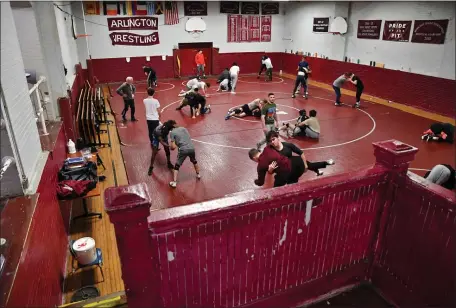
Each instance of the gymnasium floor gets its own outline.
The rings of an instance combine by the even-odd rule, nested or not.
[[[321,136],[318,142],[302,139],[290,139],[304,150],[308,160],[325,160],[333,157],[337,164],[327,167],[323,176],[356,170],[361,167],[374,163],[372,142],[392,139],[396,139],[419,148],[417,156],[411,167],[413,172],[423,176],[425,171],[440,163],[454,164],[455,146],[448,144],[426,143],[420,139],[421,133],[435,121],[414,115],[382,105],[362,100],[361,110],[351,108],[355,98],[344,95],[341,100],[350,106],[334,107],[334,92],[310,85],[308,101],[300,97],[292,100],[291,96],[294,80],[284,78],[274,77],[273,82],[267,83],[255,76],[245,76],[241,75],[235,95],[228,93],[217,93],[215,79],[207,79],[213,85],[208,92],[212,95],[207,99],[212,108],[212,113],[191,120],[188,107],[179,112],[175,110],[181,98],[177,96],[187,80],[167,80],[159,83],[155,97],[159,100],[163,109],[162,120],[175,119],[179,125],[187,128],[192,136],[196,149],[197,159],[201,169],[202,179],[197,181],[192,165],[188,159],[180,169],[177,188],[173,189],[168,186],[173,174],[166,167],[166,159],[163,149],[158,153],[152,177],[147,175],[151,153],[142,98],[146,96],[146,85],[140,82],[136,84],[137,92],[135,97],[137,122],[122,123],[120,114],[123,108],[123,99],[114,92],[119,84],[111,84],[112,93],[111,106],[116,113],[116,123],[120,139],[124,146],[121,147],[128,178],[130,184],[146,182],[154,201],[153,209],[171,207],[204,201],[247,190],[260,189],[253,182],[256,177],[256,164],[249,160],[247,152],[263,137],[260,121],[253,118],[223,120],[229,108],[247,103],[256,98],[265,98],[268,92],[275,92],[279,122],[294,121],[300,109],[317,110],[321,126]],[[307,172],[301,177],[300,182],[318,179],[313,172]],[[273,187],[270,177],[263,188]],[[171,154],[172,163],[175,163],[176,151]]]

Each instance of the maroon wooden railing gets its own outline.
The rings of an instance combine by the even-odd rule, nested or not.
[[[403,213],[402,203],[409,200],[400,194],[418,185],[406,175],[408,167],[418,149],[395,141],[387,141],[374,144],[377,162],[374,166],[353,172],[280,188],[242,193],[216,200],[169,209],[156,209],[144,184],[107,189],[105,193],[105,206],[115,227],[129,307],[232,307],[247,306],[270,307],[289,307],[314,300],[329,293],[375,279],[385,296],[400,304],[419,303],[436,303],[435,295],[426,295],[426,288],[431,282],[414,281],[414,289],[424,293],[414,296],[413,291],[403,302],[396,297],[394,292],[407,291],[411,283],[406,280],[419,278],[417,265],[431,265],[432,258],[415,253],[419,261],[410,264],[399,248],[390,253],[393,246],[400,247],[395,238],[406,241],[406,237],[397,235],[401,231],[397,224],[399,212]],[[435,223],[431,233],[429,228],[421,230],[431,242],[434,235],[442,239],[431,243],[438,249],[432,252],[433,257],[442,249],[449,249],[444,239],[452,236],[451,229],[455,222],[448,213],[433,211],[437,218],[442,218],[447,224],[444,229]],[[405,208],[419,217],[420,208],[418,204],[410,204]],[[389,291],[388,279],[401,280],[393,291]],[[439,257],[440,267],[451,266],[450,258]],[[448,285],[442,290],[449,290],[455,279],[446,277],[440,280]],[[413,240],[406,244],[415,249],[421,242]],[[451,299],[447,297],[438,303],[451,303]],[[440,285],[440,281],[433,281],[434,287]],[[454,205],[454,197],[446,200]],[[419,225],[419,218],[413,225]],[[453,240],[449,245],[456,246]]]

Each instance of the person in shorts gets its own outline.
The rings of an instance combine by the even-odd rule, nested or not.
[[[162,144],[165,150],[166,157],[167,161],[167,167],[170,169],[175,169],[170,159],[170,148],[168,140],[169,127],[174,123],[168,121],[156,127],[152,134],[153,138],[151,143],[152,149],[152,154],[150,164],[148,171],[148,176],[152,175],[154,163],[157,153],[158,153],[160,144]]]
[[[225,118],[226,121],[232,117],[242,118],[248,116],[253,116],[259,118],[261,117],[261,109],[265,102],[262,99],[258,98],[248,103],[236,108],[230,109],[228,113]]]
[[[189,133],[187,129],[183,127],[179,127],[174,120],[170,120],[166,122],[169,123],[170,133],[170,139],[171,141],[170,146],[171,150],[178,149],[178,153],[176,162],[174,166],[173,175],[173,180],[168,184],[173,188],[177,188],[177,180],[179,169],[186,159],[188,157],[193,164],[196,174],[196,178],[199,179],[201,178],[199,167],[196,159],[195,148],[192,141]]]

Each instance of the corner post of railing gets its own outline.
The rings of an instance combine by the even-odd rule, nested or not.
[[[161,307],[159,289],[160,291],[160,277],[156,277],[157,270],[156,267],[157,261],[153,251],[152,242],[149,231],[147,218],[150,214],[151,199],[146,184],[142,183],[134,185],[118,187],[114,187],[106,189],[104,194],[105,204],[105,209],[114,225],[117,243],[121,264],[122,274],[129,307]]]
[[[407,178],[407,172],[410,164],[415,158],[418,148],[412,146],[401,142],[397,140],[386,140],[388,141],[377,142],[373,143],[375,158],[376,156],[376,161],[375,165],[387,169],[388,175],[388,182],[387,187],[382,199],[381,212],[377,221],[376,228],[376,237],[372,244],[371,250],[372,254],[370,258],[370,262],[368,278],[371,278],[373,266],[378,260],[382,245],[390,214],[391,208],[394,204],[396,197],[396,192],[405,185]]]

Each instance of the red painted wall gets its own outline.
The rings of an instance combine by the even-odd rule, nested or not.
[[[134,78],[134,80],[145,80],[146,77],[142,69],[142,65],[149,65],[156,70],[158,80],[165,78],[174,78],[173,57],[167,55],[166,60],[162,60],[162,56],[151,56],[150,61],[146,61],[146,57],[130,57],[130,63],[126,62],[126,58],[92,59],[93,74],[101,83],[125,81],[126,77],[130,76]]]
[[[65,136],[63,126],[58,136],[52,156],[48,157],[38,188],[39,198],[26,242],[22,254],[21,259],[7,305],[7,307],[53,307],[61,304],[62,294],[62,286],[68,249],[68,236],[65,226],[69,221],[71,204],[66,203],[60,207],[56,194],[57,173],[66,157]]]
[[[345,72],[353,72],[361,78],[365,86],[365,93],[395,102],[415,107],[454,118],[456,114],[456,81],[452,80],[405,72],[374,67],[345,62],[308,57],[308,61],[311,67],[312,71],[311,79],[332,85],[333,81]],[[295,75],[297,66],[302,56],[288,54],[282,54],[283,67],[283,71]],[[346,85],[345,88],[354,90],[353,85]]]

